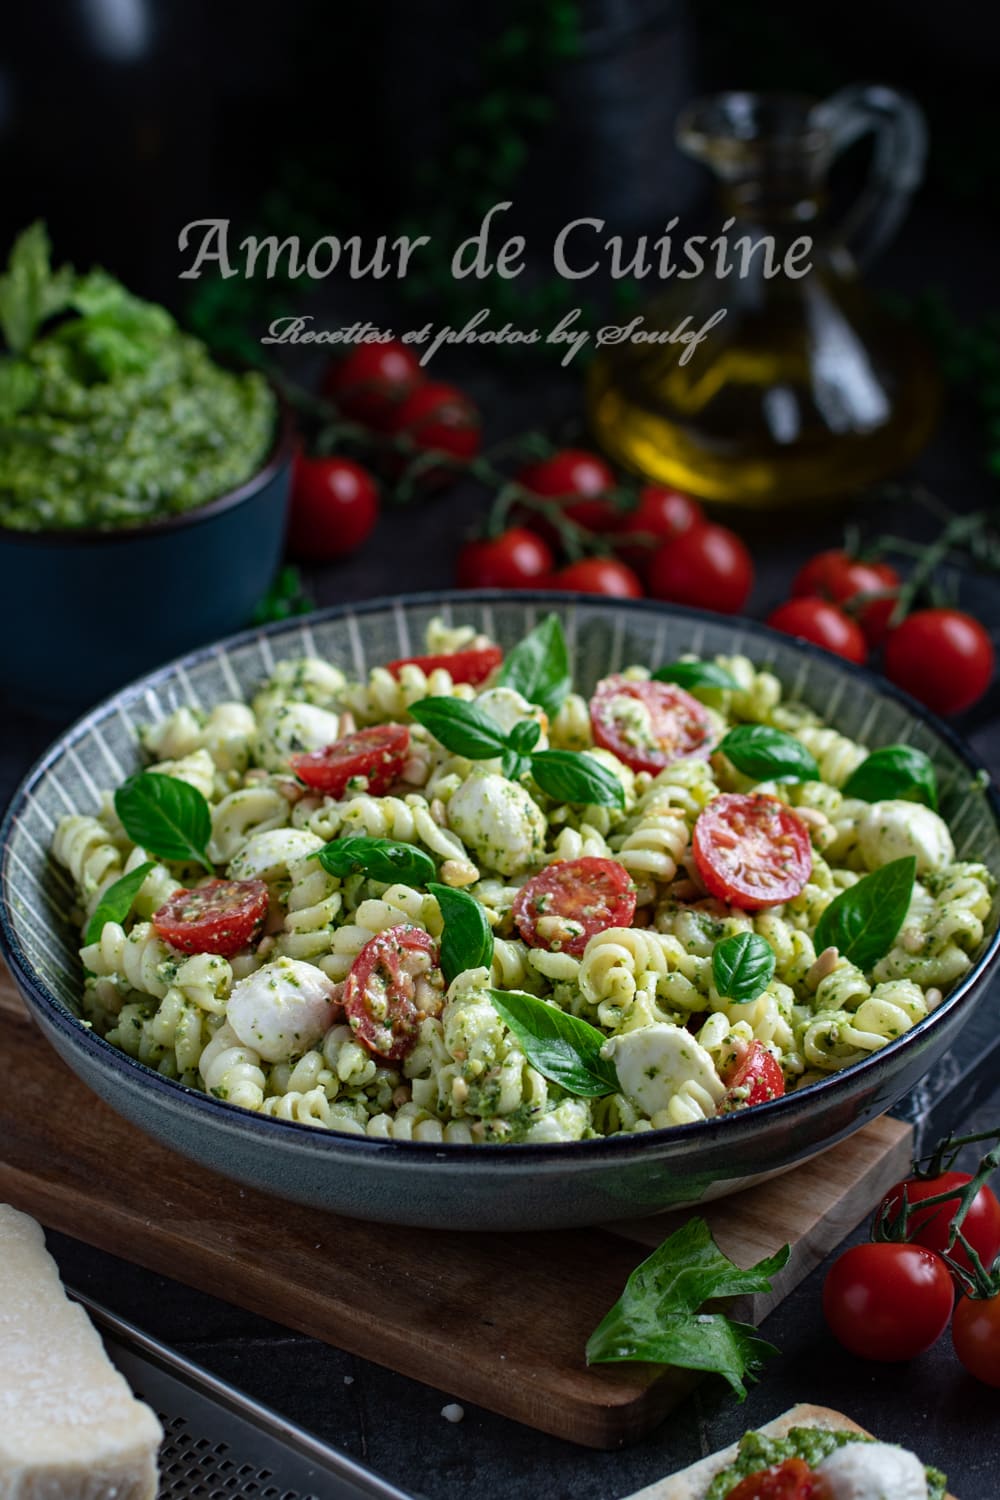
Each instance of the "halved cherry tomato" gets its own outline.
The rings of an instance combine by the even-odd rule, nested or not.
[[[748,912],[787,902],[802,891],[812,871],[812,853],[809,829],[793,812],[775,797],[762,793],[748,794],[723,794],[712,799],[695,821],[691,845],[699,873],[709,893]]]
[[[566,449],[522,469],[516,476],[517,482],[535,495],[559,501],[563,513],[571,520],[593,531],[603,532],[614,528],[623,515],[610,499],[600,498],[616,488],[617,481],[614,473],[601,457],[586,450]]]
[[[543,538],[527,528],[514,526],[503,532],[500,536],[466,542],[459,554],[457,575],[459,586],[466,588],[517,588],[539,583],[551,573],[554,563],[552,550]]]
[[[818,597],[839,605],[845,605],[859,596],[897,589],[900,583],[899,575],[891,565],[883,562],[865,562],[853,557],[843,549],[830,549],[813,556],[796,574],[791,591],[792,597]],[[870,646],[875,647],[884,639],[895,603],[893,598],[871,601],[857,610],[856,618]]]
[[[958,610],[936,608],[915,612],[888,635],[885,652],[885,672],[891,681],[908,691],[934,711],[944,715],[956,714],[970,707],[985,693],[993,677],[995,657],[991,637],[981,624],[971,616]]]
[[[624,538],[638,534],[662,544],[671,540],[683,533],[706,523],[705,515],[697,501],[683,493],[655,485],[646,485],[639,492],[638,503],[635,509],[621,516],[614,528],[616,535]],[[642,575],[657,548],[651,541],[647,546],[617,547],[619,556]]]
[[[911,1359],[932,1346],[942,1334],[951,1317],[954,1295],[950,1272],[942,1259],[931,1251],[904,1243],[867,1243],[852,1247],[836,1260],[827,1275],[823,1291],[823,1312],[832,1333],[845,1348],[865,1359],[889,1362]]]
[[[522,885],[512,908],[513,920],[522,938],[529,946],[576,955],[582,955],[589,939],[607,928],[629,926],[636,908],[635,890],[629,872],[615,860],[584,856],[580,859],[556,862]]]
[[[343,1006],[354,1035],[371,1051],[387,1061],[399,1061],[408,1055],[416,1044],[420,1021],[427,1015],[438,1015],[443,1005],[444,981],[439,968],[438,947],[424,930],[403,924],[381,931],[363,947],[353,963],[344,985]]]
[[[956,1354],[965,1369],[977,1379],[990,1386],[1000,1388],[1000,1294],[984,1298],[962,1297],[955,1308],[952,1326],[952,1338]]]
[[[743,542],[730,529],[710,523],[689,529],[653,553],[648,570],[649,592],[653,597],[726,614],[738,613],[745,605],[753,584],[754,568],[750,554]]]
[[[825,1500],[828,1489],[803,1459],[791,1457],[758,1473],[744,1477],[728,1494],[728,1500]]]
[[[329,369],[323,385],[324,394],[332,400],[344,414],[376,430],[388,430],[398,407],[408,395],[427,379],[414,352],[400,341],[394,341],[359,344]]]
[[[185,953],[209,953],[230,957],[257,938],[268,914],[269,898],[267,885],[260,879],[240,880],[213,879],[196,888],[176,891],[153,916],[153,924],[158,935],[167,943]]]
[[[865,637],[859,624],[834,605],[818,597],[798,597],[790,600],[780,606],[768,616],[766,623],[775,629],[810,642],[859,665],[863,665],[868,657]]]
[[[634,681],[617,674],[599,681],[590,702],[590,715],[595,742],[610,751],[634,770],[656,773],[675,760],[701,752],[706,753],[713,735],[710,716],[697,699],[675,685],[648,680]]]
[[[960,1265],[971,1271],[971,1263],[964,1249],[957,1243],[947,1251],[951,1222],[958,1205],[958,1193],[972,1180],[968,1173],[950,1171],[931,1178],[909,1178],[895,1185],[883,1199],[876,1214],[877,1221],[888,1213],[888,1230],[899,1221],[905,1203],[909,1208],[906,1229],[906,1240],[941,1254],[946,1253]],[[1000,1254],[1000,1202],[985,1183],[978,1191],[962,1223],[961,1232],[972,1246],[984,1266],[989,1268]],[[950,1201],[925,1208],[917,1206],[928,1198],[953,1190],[956,1196]]]
[[[735,1064],[723,1077],[728,1089],[726,1098],[719,1107],[719,1113],[727,1113],[746,1107],[757,1105],[782,1096],[785,1091],[784,1077],[777,1061],[761,1042],[754,1040],[743,1052]]]
[[[354,551],[365,541],[376,523],[379,511],[378,487],[371,474],[358,463],[344,457],[308,458],[299,452],[294,461],[287,539],[288,552],[292,557],[315,562],[329,561]]]
[[[471,459],[478,453],[481,440],[481,420],[479,411],[471,399],[455,386],[441,382],[428,382],[415,388],[393,412],[391,426],[392,433],[409,435],[418,450],[440,452],[461,460]]]
[[[558,591],[571,591],[607,595],[613,597],[641,597],[643,592],[641,582],[633,570],[617,559],[602,557],[590,557],[574,562],[559,571],[549,579],[546,586]]]
[[[398,679],[403,666],[417,665],[426,675],[439,668],[449,672],[454,682],[476,686],[486,681],[492,673],[502,663],[503,655],[500,647],[491,645],[435,655],[417,656],[392,661],[386,664],[386,669],[394,677]]]
[[[289,763],[296,776],[308,786],[336,798],[341,797],[352,779],[359,776],[367,779],[369,794],[382,795],[399,776],[405,763],[409,747],[409,730],[405,725],[385,724],[359,730],[318,751],[292,755]]]

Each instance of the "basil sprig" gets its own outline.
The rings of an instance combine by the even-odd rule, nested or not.
[[[431,697],[412,704],[409,713],[448,749],[471,760],[501,759],[504,774],[514,780],[529,771],[542,791],[560,800],[580,804],[625,807],[624,789],[617,776],[599,761],[586,753],[560,750],[534,750],[540,731],[535,721],[521,721],[508,733],[474,704],[453,698]]]
[[[361,836],[348,836],[333,840],[315,852],[315,856],[329,874],[339,877],[362,873],[381,883],[427,884],[436,874],[435,862],[424,850],[402,841]]]
[[[137,895],[150,871],[154,868],[154,861],[145,861],[110,885],[104,892],[86,927],[84,937],[85,943],[90,944],[99,940],[106,922],[122,924],[130,912]]]
[[[884,865],[838,895],[822,913],[814,934],[815,951],[820,952],[831,946],[837,948],[841,956],[863,971],[870,970],[890,949],[904,921],[910,904],[916,873],[916,860],[912,855]]]
[[[764,725],[740,725],[729,731],[717,747],[730,761],[737,770],[756,781],[795,782],[820,780],[820,772],[814,757],[802,743],[787,733]]]
[[[707,688],[739,691],[739,684],[729,672],[714,662],[692,661],[679,661],[659,667],[652,675],[653,680],[677,685],[687,689]]]
[[[607,1038],[599,1029],[527,993],[492,989],[488,993],[496,1010],[517,1039],[529,1062],[538,1072],[570,1093],[580,1097],[598,1097],[619,1091],[619,1081],[613,1061],[600,1055]]]
[[[739,932],[715,944],[712,956],[713,981],[719,996],[739,1004],[752,1003],[766,989],[772,978],[776,967],[775,954],[769,943],[760,935],[750,932]]]
[[[850,776],[842,789],[843,795],[871,802],[897,798],[919,801],[936,811],[938,804],[938,791],[934,766],[926,754],[915,747],[900,744],[883,747],[871,753]]]
[[[518,691],[524,698],[540,707],[551,717],[556,714],[570,691],[572,683],[567,647],[559,618],[551,613],[507,654],[496,679],[496,684]]]
[[[717,1373],[726,1379],[740,1400],[746,1399],[746,1381],[755,1377],[764,1359],[778,1352],[751,1326],[735,1322],[719,1311],[699,1312],[706,1302],[770,1291],[772,1276],[789,1261],[789,1245],[744,1271],[728,1259],[717,1246],[704,1219],[696,1216],[667,1238],[629,1277],[622,1295],[591,1335],[586,1348],[587,1363],[641,1361]]]
[[[185,781],[160,772],[140,772],[128,778],[114,793],[115,810],[131,841],[163,860],[199,863],[209,874],[215,872],[207,853],[207,847],[211,834],[211,816],[208,803],[202,793]]]
[[[441,965],[446,981],[450,984],[455,977],[466,970],[491,966],[494,948],[493,936],[483,905],[466,891],[449,887],[435,882],[428,882],[428,890],[437,900],[444,922],[440,945]]]

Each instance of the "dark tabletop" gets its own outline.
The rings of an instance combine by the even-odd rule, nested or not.
[[[844,1410],[885,1438],[911,1447],[947,1472],[958,1500],[995,1500],[1000,1493],[1000,1396],[963,1375],[946,1334],[935,1349],[909,1364],[885,1367],[861,1363],[839,1350],[824,1328],[819,1297],[825,1266],[818,1269],[769,1316],[762,1331],[782,1351],[741,1408],[718,1380],[708,1380],[652,1437],[620,1454],[595,1453],[569,1445],[471,1406],[454,1426],[439,1414],[450,1397],[228,1305],[223,1284],[215,1300],[54,1233],[48,1238],[68,1282],[369,1465],[402,1488],[434,1500],[545,1495],[554,1500],[615,1500],[729,1442],[748,1426],[761,1424],[801,1399]],[[384,514],[375,535],[354,558],[309,575],[309,586],[320,604],[451,585],[456,548],[484,502],[472,490],[459,486],[412,509]],[[544,370],[526,375],[442,366],[439,373],[464,378],[487,414],[489,440],[528,426],[558,426],[578,410],[577,390]],[[981,438],[962,409],[954,409],[915,473],[958,509],[994,499],[982,462]],[[759,573],[750,611],[759,616],[783,596],[797,563],[819,547],[838,544],[844,519],[806,515],[750,537]],[[0,705],[0,804],[60,726],[25,717],[10,705]],[[955,724],[994,771],[1000,763],[1000,695],[995,685],[987,699]],[[1000,622],[995,580],[964,579],[963,600],[998,634]],[[915,533],[922,524],[910,506],[880,509],[879,528]],[[969,1119],[955,1118],[955,1126],[983,1129],[1000,1122],[1000,1090]],[[899,261],[894,274],[905,282],[907,266]]]

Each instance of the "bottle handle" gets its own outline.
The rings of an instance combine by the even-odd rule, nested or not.
[[[913,98],[880,84],[859,84],[846,87],[814,107],[810,121],[829,134],[833,156],[837,156],[865,134],[874,134],[874,150],[867,180],[859,196],[842,221],[838,237],[846,245],[858,265],[865,266],[886,246],[898,229],[912,195],[922,180],[927,148],[927,132],[924,114]]]

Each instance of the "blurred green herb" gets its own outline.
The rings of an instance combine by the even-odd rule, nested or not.
[[[315,601],[305,589],[298,568],[292,565],[285,565],[280,569],[267,593],[259,600],[254,610],[251,624],[260,625],[284,620],[310,611],[316,607]]]

